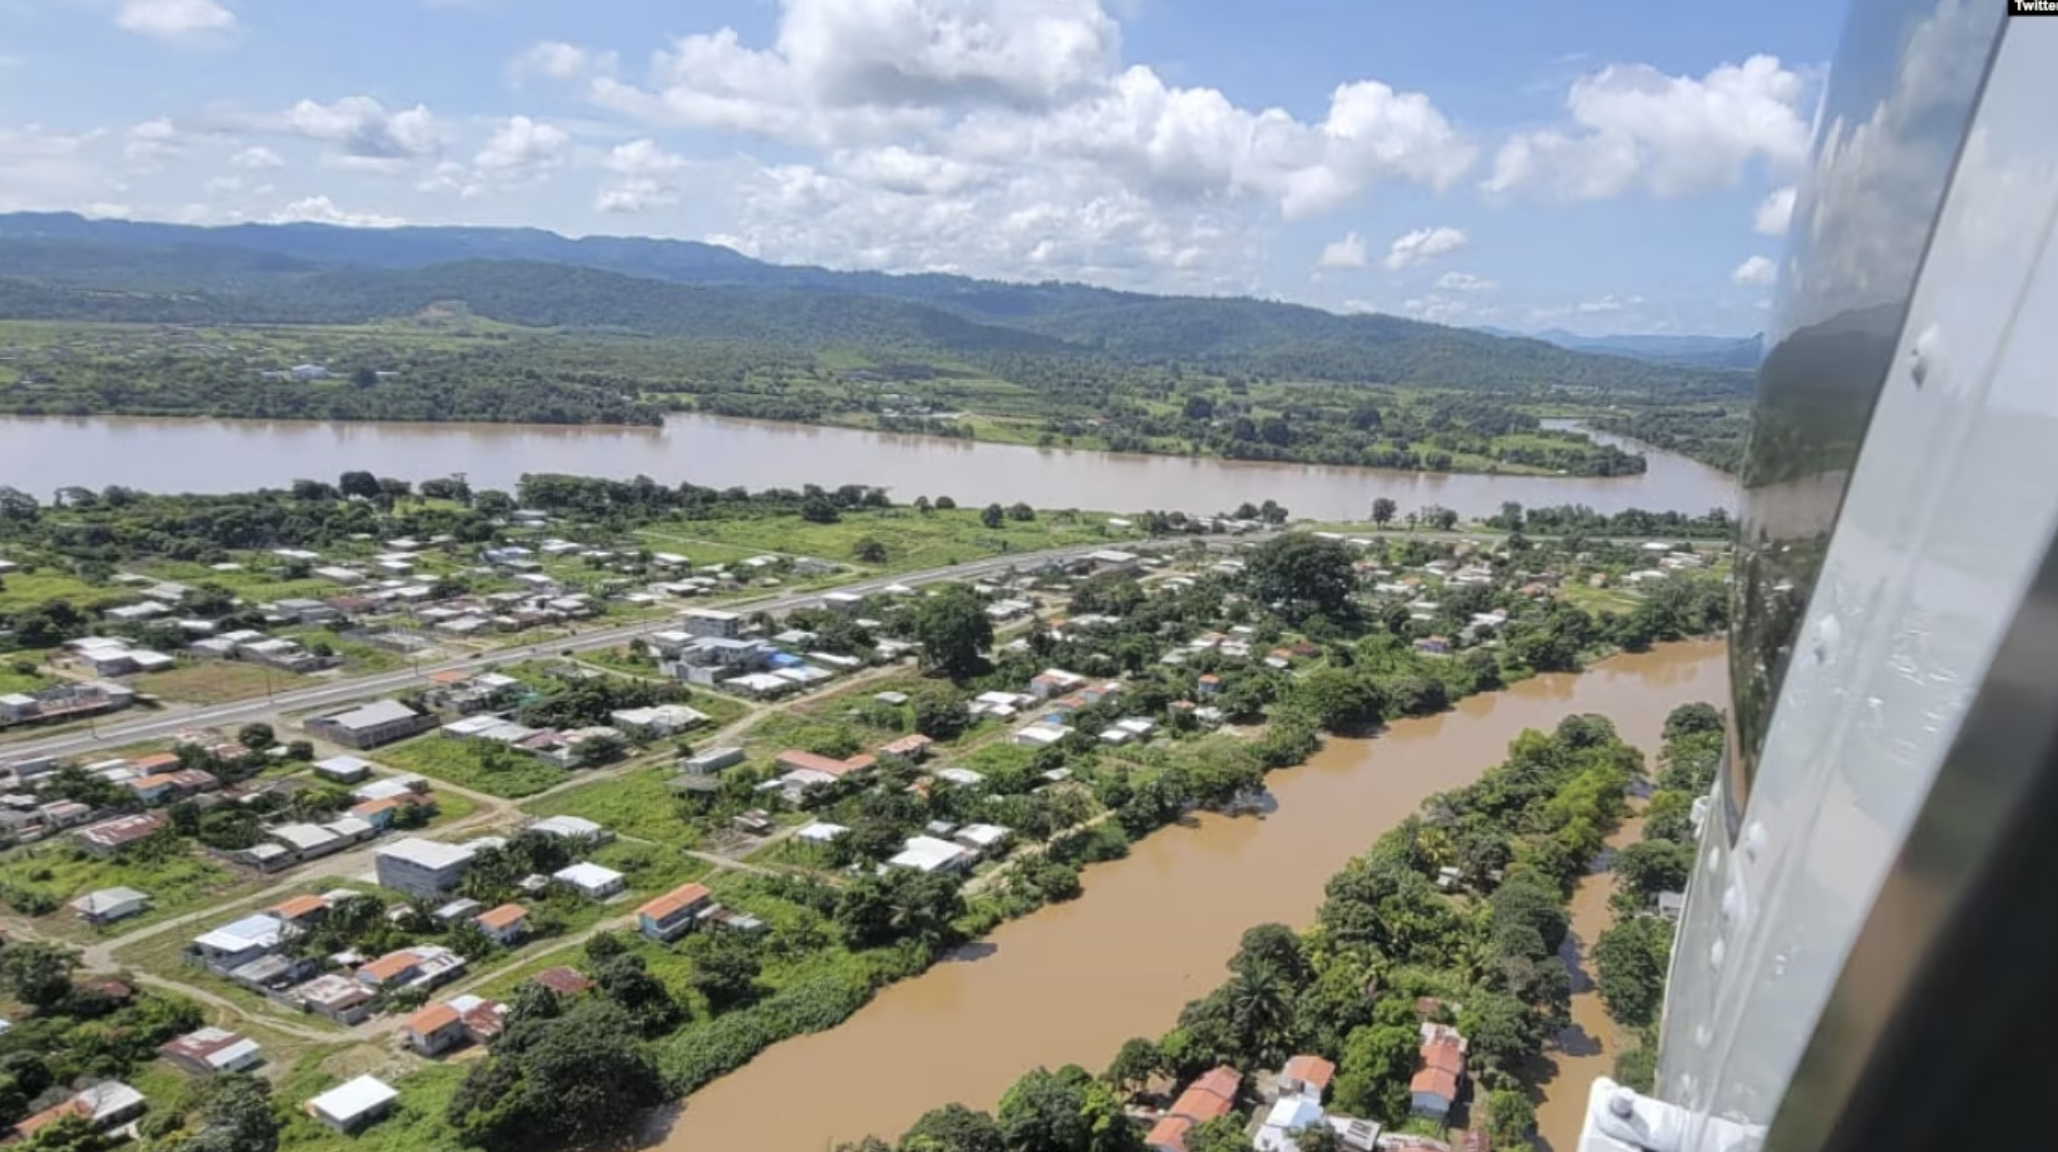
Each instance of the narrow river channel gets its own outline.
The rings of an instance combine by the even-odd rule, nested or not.
[[[1526,728],[1548,728],[1575,711],[1607,715],[1626,738],[1654,754],[1665,715],[1682,702],[1726,702],[1726,669],[1720,642],[1695,642],[1605,661],[1585,675],[1543,675],[1504,692],[1467,699],[1445,716],[1402,722],[1373,740],[1333,740],[1308,764],[1270,777],[1278,808],[1263,818],[1211,818],[1147,838],[1129,858],[1089,869],[1083,897],[1004,926],[967,955],[885,991],[839,1029],[778,1044],[744,1068],[693,1095],[657,1145],[668,1151],[745,1148],[767,1152],[815,1152],[870,1132],[894,1138],[927,1109],[953,1100],[988,1109],[1022,1071],[1071,1062],[1098,1072],[1127,1037],[1164,1032],[1185,1002],[1216,986],[1243,930],[1270,920],[1303,927],[1314,918],[1326,879],[1430,795],[1468,782],[1502,759],[1509,741]]]

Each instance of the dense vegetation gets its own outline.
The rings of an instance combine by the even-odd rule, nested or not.
[[[1570,976],[1557,952],[1570,925],[1563,902],[1617,820],[1627,813],[1626,789],[1643,772],[1642,759],[1601,716],[1571,716],[1550,733],[1527,731],[1510,745],[1508,760],[1467,787],[1434,798],[1331,880],[1315,927],[1302,935],[1274,923],[1247,931],[1222,986],[1183,1009],[1176,1027],[1156,1040],[1130,1040],[1098,1079],[1075,1066],[1031,1071],[1004,1095],[995,1117],[953,1105],[927,1114],[901,1139],[900,1152],[967,1147],[1006,1152],[1102,1152],[1140,1148],[1140,1130],[1119,1116],[1123,1099],[1158,1077],[1179,1084],[1220,1063],[1249,1073],[1277,1067],[1292,1053],[1316,1053],[1339,1065],[1329,1104],[1334,1112],[1398,1123],[1409,1113],[1408,1081],[1417,1067],[1418,1021],[1424,1017],[1455,1023],[1468,1039],[1475,1125],[1489,1130],[1496,1148],[1523,1148],[1534,1125],[1528,1095],[1549,1038],[1569,1020]],[[1436,877],[1444,867],[1459,870],[1460,891],[1440,891]],[[1234,1115],[1217,1126],[1240,1136],[1245,1119]],[[1189,1146],[1216,1147],[1206,1132],[1196,1131]],[[945,1133],[971,1133],[977,1143],[953,1144]],[[855,1149],[892,1147],[874,1140]]]
[[[1587,422],[1598,429],[1623,435],[1665,450],[1679,453],[1733,474],[1741,470],[1745,442],[1751,428],[1750,411],[1741,405],[1668,405],[1636,408],[1626,414],[1614,413],[1589,417]]]
[[[75,325],[19,331],[31,339],[0,349],[18,377],[0,385],[0,411],[77,414],[113,412],[319,418],[652,423],[664,407],[784,420],[827,421],[952,435],[1443,471],[1511,467],[1607,476],[1640,470],[1637,459],[1569,433],[1544,433],[1509,398],[1580,404],[1736,400],[1745,376],[1582,353],[1538,341],[1247,299],[1147,297],[1073,285],[1007,285],[945,277],[894,277],[772,267],[719,249],[639,241],[565,241],[543,234],[423,228],[376,234],[313,228],[206,230],[45,217],[0,217],[0,316]],[[264,376],[305,363],[330,369],[327,379]],[[1442,394],[1500,393],[1492,405]]]

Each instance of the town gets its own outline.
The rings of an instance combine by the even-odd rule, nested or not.
[[[223,505],[239,522],[157,496],[85,494],[10,520],[3,589],[59,589],[99,564],[98,600],[38,599],[7,619],[20,689],[0,697],[0,828],[15,846],[0,857],[0,983],[23,1011],[9,1032],[53,1053],[0,1104],[23,1138],[56,1125],[161,1134],[218,1123],[230,1107],[183,1081],[256,1069],[293,1113],[280,1138],[307,1147],[377,1129],[412,1147],[455,1138],[490,1149],[604,1129],[708,1082],[786,1036],[833,1026],[876,990],[1008,920],[1081,893],[1081,870],[1193,810],[1254,807],[1269,770],[1304,761],[1325,732],[1357,733],[1606,653],[1717,630],[1727,566],[1722,524],[1681,517],[1580,521],[1554,536],[1557,513],[1513,511],[1465,531],[1434,513],[1287,529],[1274,505],[1201,518],[890,505],[868,490],[721,497],[723,516],[678,517],[698,493],[637,494],[633,485],[546,477],[512,499],[440,486],[404,494],[349,478]],[[618,1069],[588,1113],[553,1105],[553,1060],[575,1042]],[[1204,1123],[1240,1091],[1233,1070],[1196,1085],[1155,1120],[1153,1146],[1179,1149],[1171,1127]],[[696,543],[740,523],[762,538],[847,540],[837,558]],[[1291,1064],[1278,1107],[1319,1111],[1325,1062]],[[81,1064],[85,1032],[115,1019],[136,1038],[120,1061]],[[1424,1049],[1465,1051],[1440,1014],[1423,1012]],[[200,540],[170,564],[155,552],[175,528]],[[1362,1145],[1386,1115],[1339,1129]],[[529,1086],[510,1104],[483,1096],[512,1081]],[[918,535],[940,521],[953,556]]]

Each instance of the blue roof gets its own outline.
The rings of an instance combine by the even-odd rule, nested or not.
[[[772,656],[769,662],[777,667],[794,667],[803,663],[802,658],[786,653],[779,653]]]

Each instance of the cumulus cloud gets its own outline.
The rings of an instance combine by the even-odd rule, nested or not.
[[[1444,255],[1463,247],[1467,242],[1467,236],[1463,230],[1445,226],[1413,230],[1395,239],[1382,262],[1388,270],[1399,271],[1418,263]]]
[[[603,167],[618,175],[619,179],[601,188],[596,197],[596,209],[610,213],[638,213],[677,203],[680,193],[676,179],[689,165],[683,157],[667,152],[650,139],[640,139],[614,147],[603,162]]]
[[[0,211],[68,209],[100,198],[110,191],[109,182],[88,153],[100,133],[56,133],[36,125],[12,126],[0,121],[0,190]]]
[[[1646,65],[1613,65],[1574,82],[1566,100],[1572,127],[1517,134],[1503,143],[1483,188],[1492,195],[1528,188],[1566,201],[1609,199],[1638,188],[1660,198],[1691,195],[1735,184],[1751,161],[1761,159],[1782,172],[1796,167],[1807,153],[1808,129],[1799,107],[1805,83],[1773,56],[1757,55],[1740,65],[1724,64],[1701,77],[1668,76]]]
[[[124,151],[125,158],[133,165],[147,169],[155,168],[182,150],[183,137],[171,119],[155,118],[135,125],[129,131]]]
[[[1435,283],[1437,288],[1446,291],[1471,292],[1489,292],[1497,289],[1499,285],[1496,281],[1461,272],[1452,271],[1442,274]]]
[[[604,72],[613,69],[612,55],[596,54],[578,46],[560,41],[542,41],[512,59],[508,67],[510,76],[517,82],[533,78],[540,78],[561,81],[572,80],[596,71]]]
[[[318,195],[292,202],[268,216],[271,223],[311,222],[353,227],[378,228],[400,227],[407,222],[401,218],[383,214],[350,212],[339,208],[327,195]]]
[[[1795,203],[1797,192],[1796,187],[1790,185],[1774,190],[1760,204],[1754,213],[1754,230],[1761,234],[1771,236],[1783,236],[1787,231]]]
[[[349,96],[326,105],[313,100],[301,100],[274,122],[283,131],[331,146],[330,157],[348,167],[382,171],[396,170],[409,162],[437,153],[445,143],[442,129],[429,109],[421,104],[401,111],[388,111],[380,101],[367,96]]]
[[[572,143],[572,136],[561,128],[517,114],[504,121],[474,158],[475,169],[489,177],[508,180],[532,179],[559,167],[564,161]]]
[[[168,41],[190,41],[220,36],[233,32],[238,24],[235,14],[215,0],[124,0],[116,15],[117,26],[128,32]]]
[[[1321,252],[1317,262],[1317,268],[1364,268],[1368,263],[1365,245],[1357,233],[1349,232],[1341,239],[1327,244]]]
[[[284,167],[286,161],[270,148],[259,146],[250,146],[240,150],[231,156],[229,162],[232,166],[247,170],[266,170]]]
[[[1732,271],[1731,278],[1734,283],[1741,286],[1758,287],[1771,285],[1776,280],[1777,268],[1773,261],[1762,255],[1751,255]]]

